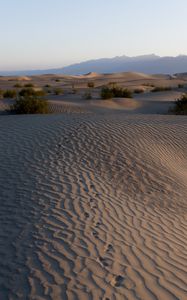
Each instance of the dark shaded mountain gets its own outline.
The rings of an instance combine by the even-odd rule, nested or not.
[[[104,73],[127,72],[129,71],[134,72],[138,72],[150,74],[169,74],[182,73],[187,72],[187,55],[181,55],[174,57],[162,57],[152,54],[150,55],[146,55],[134,57],[123,56],[119,56],[112,58],[106,58],[91,60],[79,63],[73,64],[69,66],[57,69],[39,70],[35,70],[7,72],[0,72],[0,75],[30,75],[55,74],[79,75],[91,72]]]

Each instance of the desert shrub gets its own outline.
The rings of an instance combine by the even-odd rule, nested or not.
[[[94,82],[88,82],[87,84],[88,88],[94,88],[95,85]]]
[[[125,89],[115,86],[117,87],[112,88],[111,90],[114,96],[114,97],[119,98],[132,98],[132,92],[126,88]]]
[[[138,88],[134,90],[134,93],[139,94],[144,93],[144,90],[140,88]]]
[[[86,92],[83,96],[83,99],[88,100],[92,99],[92,96],[90,92]]]
[[[132,92],[128,89],[126,88],[124,89],[116,87],[112,89],[113,93],[114,93],[114,97],[125,98],[132,98]]]
[[[101,98],[104,99],[110,99],[114,97],[114,95],[111,89],[107,87],[103,87],[101,90]]]
[[[56,82],[60,82],[60,79],[55,79]]]
[[[171,87],[169,86],[164,86],[166,87],[162,86],[158,86],[156,87],[151,91],[153,92],[157,92],[170,91],[171,89]]]
[[[34,95],[29,95],[31,96],[25,95],[27,96],[19,96],[16,100],[15,105],[14,103],[11,107],[11,111],[15,112],[17,114],[43,114],[48,113],[48,103],[46,100],[38,98],[38,97]]]
[[[4,92],[1,88],[0,90],[0,99],[4,98],[3,97]]]
[[[24,87],[29,88],[33,88],[34,86],[34,84],[30,83],[28,83],[24,85]]]
[[[101,98],[104,99],[109,99],[114,97],[115,98],[132,98],[132,92],[126,88],[124,89],[119,87],[107,88],[109,87],[104,87],[103,89],[102,87],[101,94]]]
[[[19,93],[19,96],[25,97],[26,96],[33,96],[40,97],[44,97],[46,94],[44,90],[35,90],[32,88],[26,88],[22,89]]]
[[[148,83],[144,83],[141,85],[148,87],[155,87],[154,84]]]
[[[109,86],[112,86],[113,89],[117,84],[117,82],[109,82]]]
[[[50,86],[52,85],[47,84],[43,87],[48,88],[52,87]]]
[[[54,90],[54,94],[57,95],[62,95],[64,91],[63,90],[62,88],[55,88]]]
[[[14,90],[7,90],[3,93],[3,97],[6,98],[15,98],[17,94],[18,93]]]
[[[36,90],[35,92],[35,96],[40,97],[44,97],[46,94],[47,93],[43,90]]]
[[[19,96],[25,97],[28,96],[34,96],[35,94],[35,90],[32,88],[24,88],[19,92]]]
[[[22,85],[19,83],[17,83],[13,86],[16,88],[22,88]]]
[[[175,101],[175,104],[173,108],[169,110],[171,111],[170,112],[177,114],[183,115],[187,115],[187,94],[184,94],[183,96]]]
[[[178,88],[180,89],[185,87],[184,86],[183,84],[178,84]]]

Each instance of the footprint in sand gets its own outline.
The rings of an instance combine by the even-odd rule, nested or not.
[[[92,233],[96,239],[97,237],[98,239],[98,232],[94,230]]]
[[[125,278],[123,276],[119,275],[115,277],[115,287],[119,287],[122,286]]]
[[[84,214],[85,218],[89,218],[90,214],[89,216],[89,213],[85,212]]]
[[[113,251],[113,245],[112,244],[108,244],[106,251],[107,252]]]
[[[95,226],[97,229],[101,224],[101,222],[98,221]]]
[[[112,260],[111,260],[107,258],[99,257],[99,260],[104,267],[110,267],[112,264]]]

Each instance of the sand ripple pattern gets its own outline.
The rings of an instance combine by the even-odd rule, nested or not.
[[[0,300],[24,300],[93,299],[112,300],[116,299],[161,300],[187,299],[187,121],[187,117],[145,115],[133,116],[122,114],[106,116],[102,115],[63,114],[44,116],[1,116],[0,121],[0,279]]]

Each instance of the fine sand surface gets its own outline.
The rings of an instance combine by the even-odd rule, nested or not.
[[[0,300],[64,300],[68,299],[121,300],[125,299],[148,300],[187,300],[187,117],[166,115],[132,114],[128,111],[112,109],[106,113],[97,111],[90,113],[83,111],[77,111],[55,115],[17,116],[0,116],[0,296]]]

